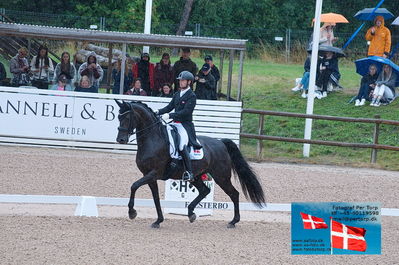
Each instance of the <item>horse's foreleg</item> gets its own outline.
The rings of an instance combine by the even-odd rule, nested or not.
[[[198,178],[196,178],[196,180],[192,183],[197,189],[199,193],[199,195],[189,204],[188,209],[188,214],[189,220],[191,223],[195,221],[196,217],[195,213],[194,212],[195,207],[197,206],[199,202],[203,199],[210,193],[210,189],[206,186],[202,180]]]
[[[148,184],[151,190],[154,202],[154,203],[156,207],[158,218],[151,226],[151,227],[155,228],[159,228],[161,223],[165,220],[164,219],[160,203],[159,193],[158,188],[157,181],[153,181]]]
[[[138,188],[142,186],[150,183],[156,181],[156,175],[154,171],[152,171],[146,175],[142,178],[135,182],[133,184],[131,187],[131,192],[130,199],[128,204],[129,212],[128,210],[129,218],[132,219],[133,219],[137,216],[137,212],[134,208],[134,204],[135,194]]]

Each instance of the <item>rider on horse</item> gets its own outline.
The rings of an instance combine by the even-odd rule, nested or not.
[[[162,115],[163,120],[171,119],[173,120],[172,124],[177,128],[180,138],[179,150],[184,162],[185,170],[183,176],[183,180],[193,181],[194,179],[189,152],[189,145],[193,146],[194,149],[201,149],[202,147],[197,141],[194,125],[192,121],[193,119],[192,114],[196,105],[196,95],[190,87],[194,82],[194,78],[193,74],[187,71],[182,71],[177,78],[179,81],[180,87],[180,91],[174,94],[173,98],[167,106],[156,111],[157,114]],[[174,167],[178,167],[175,163],[170,170]],[[175,112],[167,114],[173,110],[174,108]],[[172,172],[168,172],[170,176]]]

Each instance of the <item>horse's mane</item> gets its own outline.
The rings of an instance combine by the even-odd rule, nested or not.
[[[159,118],[151,108],[146,104],[140,101],[132,101],[129,103],[138,105],[140,106],[147,110],[155,120],[159,120]]]

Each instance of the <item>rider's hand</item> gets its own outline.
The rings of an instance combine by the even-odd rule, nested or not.
[[[155,110],[154,114],[155,113],[157,116],[159,112],[159,111],[160,110]]]
[[[170,118],[168,113],[164,114],[161,116],[163,120],[169,120],[169,118]]]

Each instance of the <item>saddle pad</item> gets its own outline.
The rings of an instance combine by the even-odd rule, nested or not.
[[[180,160],[182,159],[180,155],[176,144],[172,135],[173,129],[173,125],[167,124],[166,125],[169,141],[170,146],[169,146],[171,158]],[[202,148],[198,150],[194,150],[192,146],[190,146],[190,159],[193,160],[201,160],[204,156],[203,148]],[[200,143],[198,139],[197,138],[197,142]]]

